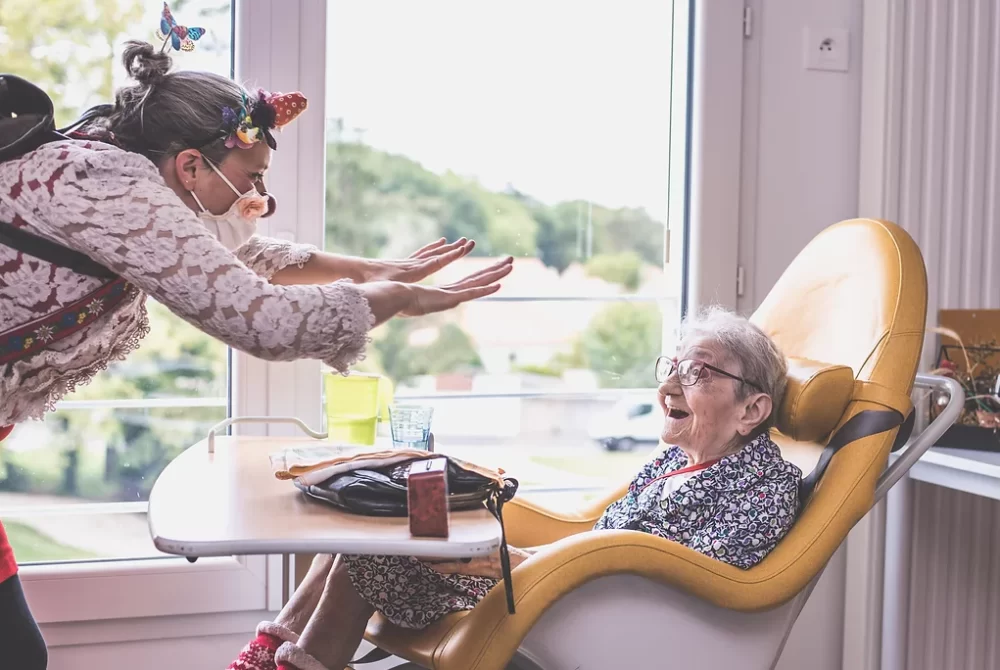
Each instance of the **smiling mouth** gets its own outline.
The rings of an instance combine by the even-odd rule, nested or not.
[[[682,419],[688,417],[689,413],[676,408],[669,408],[667,414],[669,418],[676,419]]]

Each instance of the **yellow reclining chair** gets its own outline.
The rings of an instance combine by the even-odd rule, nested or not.
[[[574,514],[558,514],[517,498],[504,508],[508,542],[521,547],[550,546],[512,572],[517,614],[507,614],[503,588],[494,589],[473,611],[452,614],[422,631],[401,630],[375,614],[365,637],[383,651],[410,661],[406,666],[445,670],[564,669],[774,667],[794,622],[823,569],[850,530],[957,417],[965,397],[956,382],[922,375],[917,381],[949,392],[949,407],[886,468],[898,429],[894,428],[847,443],[831,461],[791,531],[763,561],[748,571],[716,561],[674,542],[634,531],[590,531],[605,507],[624,493],[627,483]],[[810,474],[833,430],[864,410],[896,410],[901,418],[912,413],[910,398],[924,338],[927,286],[922,255],[914,242],[898,225],[874,220],[850,220],[823,231],[798,255],[751,319],[774,339],[790,361],[788,394],[780,410],[775,438],[786,457]]]

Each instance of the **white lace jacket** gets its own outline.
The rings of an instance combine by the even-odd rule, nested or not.
[[[282,286],[269,283],[270,276],[287,265],[307,262],[314,248],[256,236],[234,253],[223,247],[165,183],[152,161],[99,142],[73,141],[46,145],[16,160],[0,164],[0,219],[82,252],[119,274],[140,289],[139,295],[78,332],[25,359],[0,365],[0,426],[42,417],[60,398],[136,348],[149,329],[144,302],[148,294],[182,318],[230,346],[266,360],[319,359],[342,372],[362,355],[374,317],[359,289],[348,281],[312,286]],[[82,298],[99,287],[103,281],[54,266],[0,245],[0,333],[30,323]]]

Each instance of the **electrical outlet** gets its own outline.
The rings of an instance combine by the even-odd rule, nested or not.
[[[804,65],[806,69],[845,72],[849,70],[849,34],[847,30],[839,29],[821,29],[807,26],[804,30]]]

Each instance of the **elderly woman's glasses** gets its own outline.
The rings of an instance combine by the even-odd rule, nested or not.
[[[763,392],[760,386],[741,377],[727,372],[719,368],[700,361],[690,359],[678,360],[660,355],[656,362],[655,369],[655,378],[657,383],[664,383],[676,369],[679,383],[684,386],[691,386],[697,383],[706,369],[732,379],[746,384],[758,390]]]

